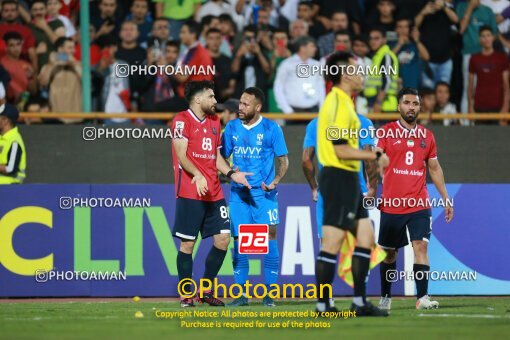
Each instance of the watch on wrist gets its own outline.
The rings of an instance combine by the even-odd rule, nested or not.
[[[231,170],[225,175],[229,178],[231,178],[231,176],[236,172],[233,170]]]
[[[376,151],[376,161],[378,161],[382,155],[382,152],[380,151]]]

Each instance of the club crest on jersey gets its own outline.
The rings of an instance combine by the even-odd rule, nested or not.
[[[421,143],[420,144],[421,148],[425,149],[426,148],[426,144],[425,139],[421,139]]]
[[[257,134],[257,143],[255,144],[259,145],[262,145],[263,135],[264,134]]]
[[[182,121],[177,121],[176,123],[176,127],[174,128],[179,129],[184,129],[184,122]]]
[[[414,147],[414,140],[407,140],[407,146],[410,147]]]
[[[208,133],[207,132],[206,128],[203,129],[204,133]]]

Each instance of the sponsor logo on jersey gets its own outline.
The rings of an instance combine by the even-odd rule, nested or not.
[[[421,139],[421,143],[420,144],[421,148],[425,149],[426,147],[426,143],[425,139]]]
[[[176,129],[184,129],[184,122],[182,121],[177,121],[176,124]]]
[[[235,145],[234,150],[235,155],[240,156],[244,158],[259,158],[261,157],[260,153],[261,155],[262,148],[256,147],[240,146],[236,146]]]

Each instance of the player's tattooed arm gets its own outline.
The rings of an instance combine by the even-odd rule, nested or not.
[[[446,205],[445,208],[445,216],[446,222],[450,222],[453,218],[453,206],[448,205],[450,201],[448,195],[445,183],[443,170],[439,163],[438,159],[428,159],[427,163],[430,176],[434,184],[441,196]]]
[[[283,156],[277,157],[277,164],[276,175],[273,181],[268,185],[266,185],[263,181],[261,186],[264,191],[269,191],[274,190],[280,181],[284,176],[286,173],[288,169],[289,163],[287,154]]]
[[[315,166],[313,162],[315,155],[315,148],[313,147],[303,148],[302,159],[302,167],[304,175],[312,190],[313,194],[313,200],[317,202],[318,185],[317,180],[315,174],[316,174],[316,170]]]
[[[378,178],[378,165],[376,160],[365,160],[364,163],[368,186],[368,190],[367,195],[369,197],[375,197],[376,193]],[[374,146],[370,145],[366,145],[362,148],[365,150],[373,151],[374,150]]]

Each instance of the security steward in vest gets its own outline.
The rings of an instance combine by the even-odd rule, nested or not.
[[[374,112],[393,112],[397,110],[398,78],[398,69],[399,65],[398,58],[386,43],[386,39],[384,30],[380,28],[372,28],[369,32],[369,45],[371,50],[374,54],[372,58],[372,63],[370,70],[376,69],[378,72],[370,72],[367,76],[365,82],[365,87],[363,94],[367,99],[369,108],[371,106]]]
[[[19,117],[19,112],[16,107],[8,103],[5,103],[5,99],[0,99],[0,184],[21,184],[24,180],[26,176],[26,149],[22,138],[16,125],[16,123]]]

